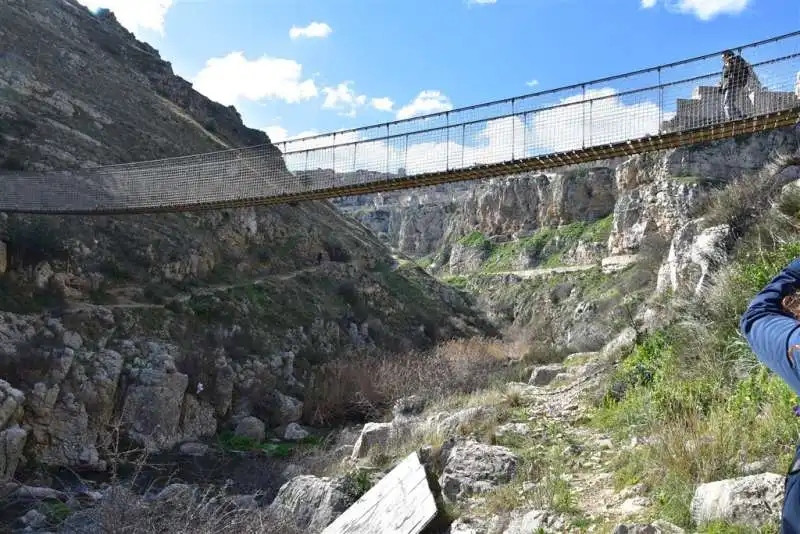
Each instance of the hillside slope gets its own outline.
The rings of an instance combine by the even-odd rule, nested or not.
[[[14,444],[0,453],[0,479],[13,475],[24,449],[26,458],[48,464],[101,468],[107,425],[121,421],[129,437],[151,450],[164,450],[185,439],[213,435],[221,425],[255,412],[273,428],[300,419],[305,388],[313,365],[362,345],[388,351],[431,345],[439,339],[493,331],[464,297],[413,266],[397,264],[389,252],[366,228],[338,214],[327,202],[297,205],[184,214],[112,217],[46,217],[3,214],[0,220],[0,340],[0,399],[9,407],[0,418],[0,437]],[[265,133],[245,127],[235,109],[209,101],[176,75],[155,50],[122,28],[111,14],[94,15],[72,0],[22,0],[0,4],[0,164],[6,170],[46,170],[145,160],[269,142]]]

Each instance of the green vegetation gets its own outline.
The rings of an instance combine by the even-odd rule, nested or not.
[[[500,271],[512,270],[516,260],[526,257],[533,258],[538,258],[540,264],[545,267],[553,267],[561,265],[561,254],[580,242],[605,243],[610,235],[613,221],[613,214],[590,223],[578,221],[558,228],[543,227],[532,235],[518,240],[493,245],[478,231],[462,238],[459,243],[471,246],[484,245],[489,249],[489,257],[484,263],[484,271],[489,273]],[[551,252],[546,256],[542,256],[548,248]]]
[[[458,240],[459,244],[469,247],[491,247],[491,243],[481,232],[475,231],[463,237]]]
[[[63,502],[55,500],[49,500],[42,503],[42,508],[41,512],[46,516],[49,525],[57,526],[64,522],[73,512],[72,509]]]
[[[441,281],[445,283],[458,289],[466,289],[469,281],[469,277],[458,275],[448,276],[441,279]]]
[[[682,320],[646,337],[627,355],[619,367],[601,404],[592,416],[595,425],[620,437],[648,436],[653,442],[624,455],[617,467],[617,485],[621,487],[643,481],[650,487],[660,516],[688,528],[693,528],[688,508],[695,488],[700,483],[742,475],[742,467],[748,462],[769,458],[769,468],[782,473],[791,457],[800,425],[791,411],[796,397],[785,383],[758,362],[738,332],[738,321],[750,298],[782,268],[800,254],[800,241],[789,241],[766,250],[740,252],[731,268],[719,277],[717,284],[702,303],[680,313]],[[752,532],[718,524],[702,526],[701,532],[711,534]]]
[[[221,432],[217,437],[217,444],[222,450],[232,451],[258,453],[271,457],[288,457],[298,451],[317,446],[321,443],[320,439],[314,436],[310,436],[301,440],[296,443],[261,443],[252,438],[234,435],[231,431]]]

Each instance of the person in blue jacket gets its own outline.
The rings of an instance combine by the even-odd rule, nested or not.
[[[800,257],[796,259],[788,265],[756,295],[741,318],[740,329],[756,356],[791,387],[800,396],[800,371],[798,367],[800,356],[800,322],[797,317],[796,293],[800,290]],[[800,461],[800,444],[798,444],[793,461],[786,475],[781,534],[800,534]],[[795,406],[795,414],[800,416],[800,410]]]

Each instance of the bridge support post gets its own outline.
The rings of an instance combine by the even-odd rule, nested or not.
[[[446,117],[446,171],[450,171],[449,164],[449,143],[450,139],[449,122],[449,110],[445,115]]]
[[[515,124],[516,118],[515,107],[515,103],[516,99],[512,97],[511,104],[511,128],[512,130],[511,135],[512,139],[511,148],[511,162],[515,161]]]
[[[581,106],[582,116],[582,122],[581,126],[582,136],[582,148],[585,149],[586,145],[586,89],[585,84],[581,84],[582,96],[582,102]]]
[[[659,136],[662,132],[663,126],[663,96],[664,88],[662,82],[661,67],[658,67],[657,72],[658,79],[657,81],[659,89],[659,105],[658,103],[659,111],[658,132]]]

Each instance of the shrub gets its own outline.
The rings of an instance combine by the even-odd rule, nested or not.
[[[486,339],[452,340],[426,352],[414,351],[398,355],[377,354],[366,351],[355,352],[317,367],[313,372],[305,402],[305,419],[309,424],[325,425],[348,421],[376,420],[384,416],[397,398],[414,394],[437,399],[452,394],[473,392],[487,386],[495,372],[505,368],[508,358],[507,347],[498,341]]]

